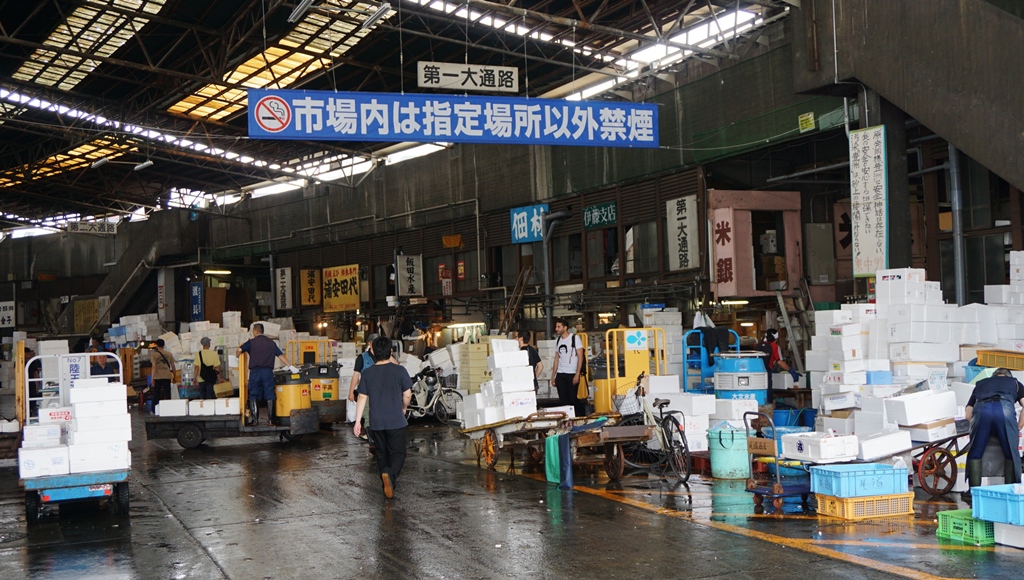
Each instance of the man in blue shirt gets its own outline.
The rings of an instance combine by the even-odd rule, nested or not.
[[[377,337],[369,348],[375,362],[373,366],[362,370],[360,383],[357,389],[357,400],[356,417],[360,417],[365,407],[371,399],[369,437],[376,450],[376,460],[386,498],[392,499],[395,485],[406,458],[407,432],[406,410],[411,401],[412,391],[411,379],[404,367],[391,363],[392,343],[387,337]],[[359,437],[363,428],[358,418],[353,427],[354,434]]]
[[[275,358],[279,358],[286,366],[292,366],[273,340],[264,335],[264,326],[260,323],[255,323],[252,328],[253,338],[247,341],[236,350],[236,356],[240,356],[244,352],[249,354],[248,367],[249,371],[248,392],[248,401],[255,414],[250,420],[256,425],[259,421],[258,403],[262,400],[267,401],[268,413],[268,425],[272,425],[274,421],[274,407],[276,400],[274,375],[273,374]]]

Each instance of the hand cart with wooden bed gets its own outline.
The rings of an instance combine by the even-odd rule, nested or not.
[[[482,462],[490,469],[496,465],[500,451],[507,448],[510,452],[510,473],[515,473],[515,452],[520,449],[525,449],[530,462],[538,463],[542,461],[546,437],[569,433],[573,465],[602,465],[610,479],[617,480],[622,476],[624,469],[622,445],[649,440],[653,437],[653,426],[614,426],[619,416],[612,414],[603,416],[609,420],[604,425],[583,431],[571,432],[573,426],[594,421],[598,416],[568,419],[565,413],[539,411],[528,416],[461,430],[460,432],[473,440],[477,456],[478,467]],[[587,453],[578,453],[585,449]]]

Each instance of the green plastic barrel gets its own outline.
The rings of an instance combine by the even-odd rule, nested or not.
[[[745,431],[740,429],[715,429],[707,431],[709,447],[712,477],[718,479],[746,479],[750,477],[750,466],[747,445],[747,436]]]

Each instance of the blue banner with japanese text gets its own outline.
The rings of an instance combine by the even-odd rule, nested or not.
[[[491,96],[373,93],[249,89],[248,129],[250,138],[396,142],[433,142],[657,148],[659,144],[657,105],[625,102],[595,101],[574,101]]]
[[[204,285],[202,281],[194,281],[190,283],[190,321],[194,322],[205,320],[204,315]]]
[[[543,237],[543,214],[549,213],[549,207],[547,203],[510,209],[512,243],[530,243],[542,241]]]

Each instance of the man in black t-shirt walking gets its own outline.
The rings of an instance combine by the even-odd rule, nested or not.
[[[371,400],[369,437],[376,449],[376,460],[382,483],[385,497],[392,498],[399,474],[404,464],[407,444],[407,428],[406,410],[411,401],[412,391],[411,379],[403,366],[391,364],[392,348],[391,340],[386,337],[377,337],[369,348],[375,362],[373,366],[362,370],[360,383],[357,389],[357,417],[361,416],[364,408]],[[357,437],[361,435],[362,427],[357,419],[352,430]]]

